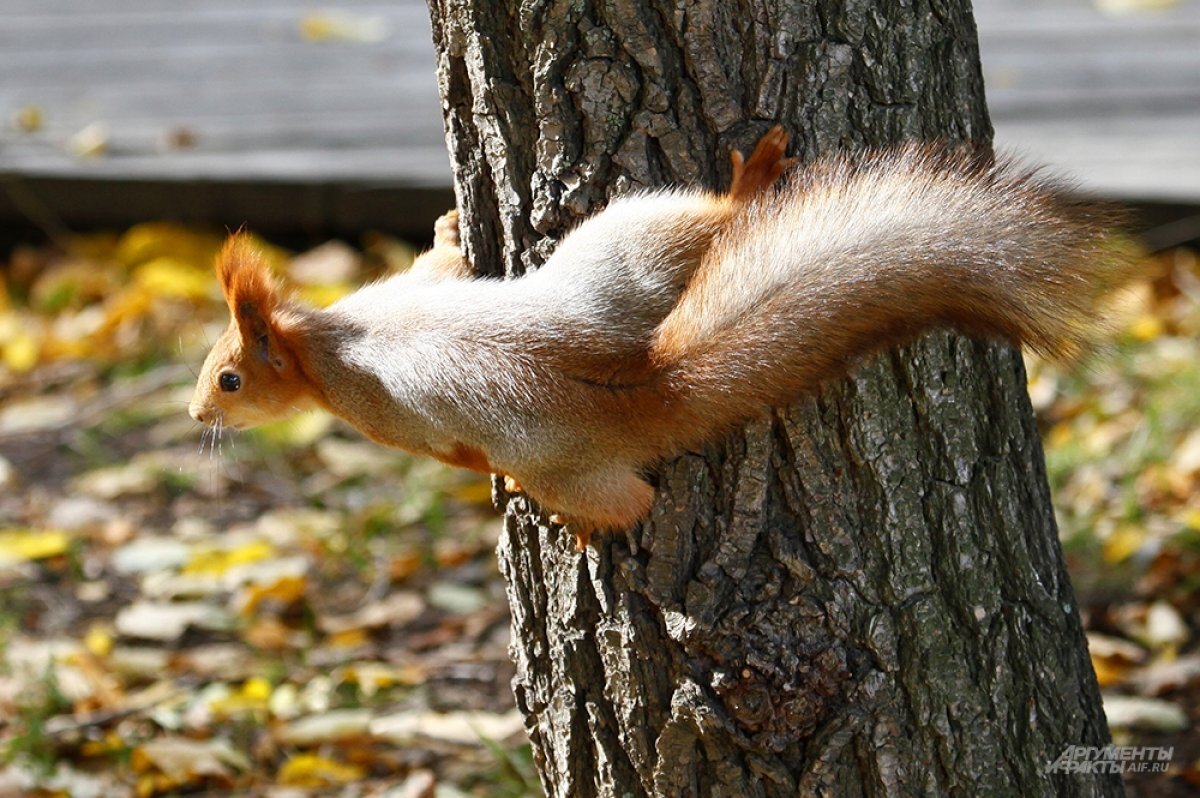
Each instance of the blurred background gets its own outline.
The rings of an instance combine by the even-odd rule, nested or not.
[[[210,791],[238,795],[536,796],[539,790],[509,687],[507,607],[493,552],[499,528],[487,479],[375,447],[319,413],[222,439],[206,435],[184,414],[196,368],[228,319],[210,267],[226,229],[248,224],[277,267],[312,303],[328,303],[364,282],[405,268],[441,213],[453,203],[424,1],[344,0],[321,10],[302,0],[170,2],[166,0],[0,0],[0,795],[151,796]],[[1131,795],[1191,795],[1200,784],[1200,274],[1200,0],[975,0],[983,63],[997,146],[1074,178],[1088,191],[1135,208],[1148,278],[1112,309],[1121,331],[1110,351],[1072,368],[1029,360],[1030,390],[1041,423],[1059,524],[1116,741],[1174,747],[1169,771],[1129,778]]]

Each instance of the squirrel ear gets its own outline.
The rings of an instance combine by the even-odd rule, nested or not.
[[[281,368],[283,362],[279,355],[279,350],[276,333],[272,325],[270,317],[262,315],[260,306],[252,302],[244,302],[237,305],[234,314],[243,342],[244,348],[253,352],[262,361]]]
[[[249,235],[240,232],[231,236],[217,257],[216,270],[226,300],[247,349],[255,352],[262,360],[277,365],[281,365],[273,322],[274,315],[280,303],[280,294],[269,267],[260,250],[255,247]]]

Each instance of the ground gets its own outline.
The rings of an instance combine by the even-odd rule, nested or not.
[[[184,408],[205,349],[227,322],[209,266],[220,236],[159,223],[115,234],[72,237],[7,253],[0,302],[0,772],[0,795],[155,796],[190,794],[378,796],[535,795],[539,790],[509,687],[507,606],[493,551],[499,528],[487,479],[375,447],[335,420],[319,414],[243,434],[213,437],[188,418]],[[1123,330],[1112,350],[1070,367],[1031,362],[1031,393],[1042,421],[1057,512],[1115,737],[1120,744],[1173,746],[1168,773],[1129,778],[1133,795],[1186,795],[1200,783],[1200,656],[1200,424],[1200,274],[1194,254],[1178,250],[1147,263],[1158,274],[1122,302]],[[360,282],[406,266],[412,251],[400,242],[373,235],[356,248],[332,242],[295,258],[271,247],[276,264],[311,302],[328,302]]]

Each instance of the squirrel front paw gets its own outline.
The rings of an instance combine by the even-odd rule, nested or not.
[[[458,248],[461,242],[460,236],[459,215],[457,209],[451,209],[439,217],[434,223],[434,246],[447,246]]]

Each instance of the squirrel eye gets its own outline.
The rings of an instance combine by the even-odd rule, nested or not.
[[[219,385],[222,391],[229,392],[233,392],[239,390],[241,386],[241,379],[239,375],[229,372],[224,372],[219,377]]]

